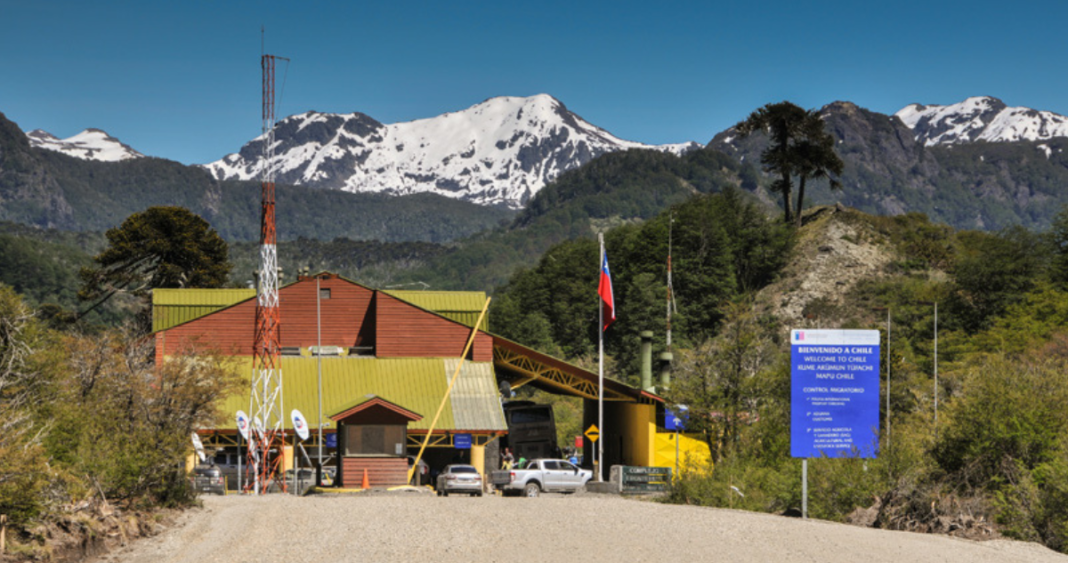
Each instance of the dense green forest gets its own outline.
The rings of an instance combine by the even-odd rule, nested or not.
[[[606,251],[612,270],[618,318],[625,319],[606,334],[606,351],[618,361],[616,372],[623,381],[636,384],[638,332],[654,329],[662,346],[667,289],[666,270],[670,225],[673,246],[674,286],[677,311],[674,315],[675,344],[685,347],[716,334],[723,319],[721,304],[769,284],[787,261],[793,240],[793,231],[768,216],[740,192],[729,188],[724,193],[697,196],[643,223],[622,225],[608,231],[605,238]],[[557,244],[544,254],[535,267],[519,271],[499,290],[490,323],[506,337],[573,359],[596,352],[598,304],[590,290],[597,287],[599,274],[597,241],[586,238]]]

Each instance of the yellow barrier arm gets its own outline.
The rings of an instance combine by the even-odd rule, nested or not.
[[[461,370],[468,353],[478,332],[490,304],[491,298],[487,297],[486,301],[478,319],[473,328],[470,336],[465,346],[458,365],[450,381],[449,385],[443,398],[432,421],[416,458],[413,464],[409,469],[407,475],[407,482],[411,482],[414,472],[418,469],[421,458],[423,454],[445,405],[448,400],[455,382]]]

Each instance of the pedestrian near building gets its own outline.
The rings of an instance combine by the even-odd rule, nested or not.
[[[513,467],[514,461],[514,457],[509,448],[505,448],[504,454],[502,456],[502,464],[501,466],[503,470],[509,470]]]

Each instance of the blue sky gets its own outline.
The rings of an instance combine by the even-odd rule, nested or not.
[[[26,130],[41,128],[63,138],[89,127],[102,128],[143,153],[190,163],[207,163],[235,150],[260,132],[260,27],[265,25],[267,52],[293,59],[287,71],[280,63],[278,117],[309,110],[365,113],[387,124],[463,109],[493,96],[550,93],[587,120],[623,138],[649,143],[705,141],[765,103],[787,100],[809,108],[844,99],[876,111],[892,113],[910,102],[952,104],[972,95],[993,95],[1009,104],[1068,114],[1068,80],[1063,23],[1068,20],[1068,2],[1042,1],[1010,4],[983,0],[967,2],[724,1],[594,2],[403,2],[256,2],[187,0],[182,2],[64,2],[0,0],[0,111]]]

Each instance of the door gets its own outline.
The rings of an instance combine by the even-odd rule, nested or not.
[[[581,474],[576,466],[568,462],[560,461],[558,463],[560,468],[562,487],[571,490],[577,489],[581,484]]]

